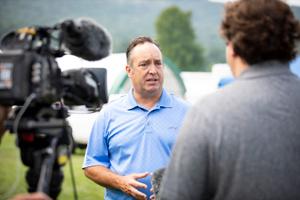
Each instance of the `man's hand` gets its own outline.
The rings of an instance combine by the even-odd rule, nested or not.
[[[147,185],[138,181],[137,179],[139,179],[147,177],[150,173],[146,172],[142,173],[137,173],[131,174],[124,176],[117,174],[113,172],[107,168],[103,166],[97,165],[98,166],[93,166],[85,168],[84,167],[84,172],[86,176],[95,182],[104,187],[117,189],[133,197],[138,200],[146,200],[147,198],[146,194],[142,193],[143,192],[138,191],[138,188],[147,188]]]
[[[51,198],[45,194],[40,192],[34,192],[36,193],[26,194],[20,194],[14,197],[12,200],[51,200]]]
[[[147,185],[136,180],[139,179],[144,178],[148,176],[150,174],[147,172],[144,173],[137,173],[128,175],[121,178],[120,188],[123,192],[128,194],[136,199],[141,200],[146,200],[147,198],[146,194],[143,193],[137,190],[139,189],[136,188],[142,188],[146,189],[147,187]]]

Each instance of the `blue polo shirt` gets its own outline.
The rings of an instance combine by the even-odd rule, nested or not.
[[[187,110],[189,106],[186,102],[172,95],[163,90],[161,97],[157,104],[150,110],[136,103],[131,90],[127,95],[116,100],[106,105],[100,112],[93,126],[87,147],[83,167],[84,168],[91,166],[100,165],[104,166],[116,173],[122,175],[128,175],[133,173],[152,172],[159,168],[165,167],[168,163],[177,134]],[[118,190],[107,188],[105,195],[105,200],[128,200],[132,198]],[[150,189],[151,189],[150,176],[139,180],[147,185],[147,189],[138,189],[142,192],[146,194],[149,198],[151,194]]]

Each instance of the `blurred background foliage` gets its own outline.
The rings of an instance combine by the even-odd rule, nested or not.
[[[212,64],[225,62],[224,49],[225,45],[218,33],[223,11],[223,5],[205,0],[83,0],[0,0],[1,4],[0,9],[0,35],[12,30],[25,26],[40,25],[45,25],[50,26],[65,19],[83,17],[87,17],[92,18],[107,29],[111,33],[113,40],[113,52],[124,52],[130,40],[137,36],[142,35],[150,36],[158,40],[163,48],[165,54],[182,69],[187,71],[198,70],[204,71],[209,70]],[[293,8],[296,16],[300,19],[300,8]]]
[[[175,6],[171,6],[163,11],[157,19],[156,24],[156,32],[157,40],[161,46],[162,50],[166,56],[172,60],[176,65],[180,67],[182,71],[204,71],[206,70],[204,66],[203,47],[197,41],[196,35],[191,23],[192,11],[183,12],[179,7]]]

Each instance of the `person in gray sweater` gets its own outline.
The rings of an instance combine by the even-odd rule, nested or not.
[[[224,18],[221,25],[221,33],[226,41],[226,58],[236,79],[230,84],[211,95],[199,100],[190,110],[186,117],[174,149],[171,160],[165,172],[159,194],[161,200],[199,200],[203,199],[226,200],[291,200],[300,199],[300,79],[290,72],[288,64],[296,55],[296,42],[300,37],[300,26],[288,5],[281,0],[239,0],[226,4]]]

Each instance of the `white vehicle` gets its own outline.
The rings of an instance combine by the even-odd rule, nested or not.
[[[109,96],[109,102],[127,93],[131,86],[130,81],[127,75],[125,70],[126,62],[126,57],[125,53],[116,53],[98,61],[90,62],[77,57],[71,55],[67,55],[61,58],[57,58],[58,64],[62,70],[62,71],[71,69],[88,68],[106,68],[107,72],[107,89]],[[76,147],[85,147],[88,141],[89,135],[93,124],[99,112],[91,113],[87,114],[82,111],[84,106],[79,106],[78,109],[69,112],[71,116],[67,118],[72,128],[72,132]],[[186,91],[184,83],[180,75],[180,72],[177,67],[168,60],[164,58],[165,72],[165,77],[164,86],[168,91],[173,93],[179,96],[184,97]]]
[[[184,81],[187,90],[185,96],[187,101],[191,102],[192,104],[194,103],[203,97],[210,94],[214,92],[219,88],[219,84],[222,79],[226,77],[232,77],[232,75],[230,69],[228,65],[224,63],[213,64],[211,71],[209,72],[181,72],[181,75]]]

